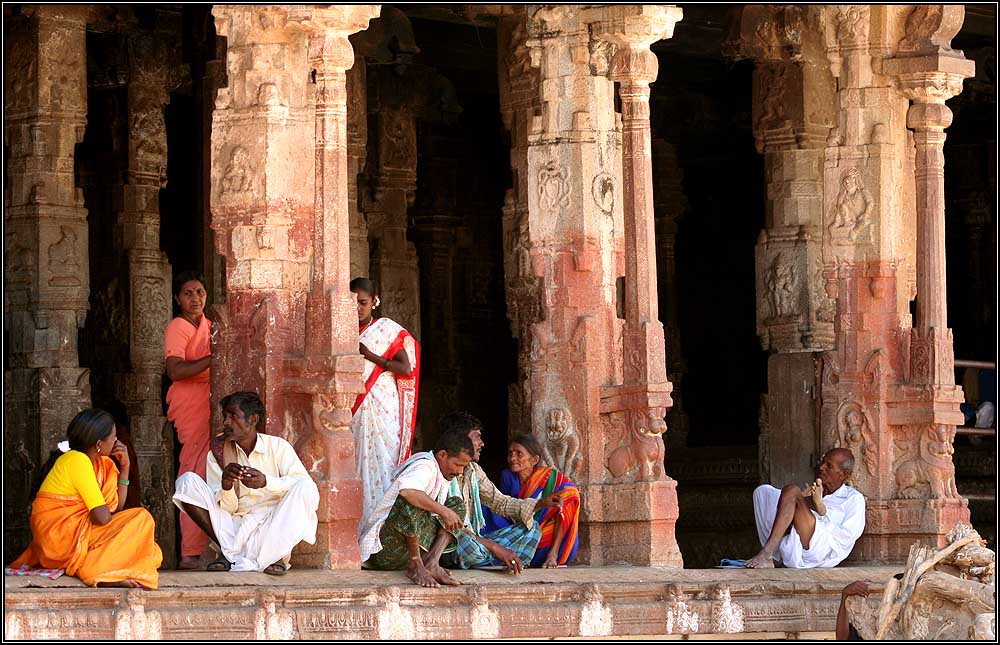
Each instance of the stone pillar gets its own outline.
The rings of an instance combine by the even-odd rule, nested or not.
[[[898,497],[915,498],[926,509],[921,527],[938,546],[944,545],[944,535],[957,522],[969,522],[968,502],[958,494],[952,457],[955,426],[964,423],[958,406],[965,400],[961,388],[955,385],[952,329],[948,329],[945,252],[944,131],[952,122],[952,114],[944,101],[961,93],[963,80],[974,75],[975,64],[949,45],[964,21],[964,5],[921,5],[910,8],[895,58],[886,62],[885,70],[896,77],[900,93],[912,102],[907,113],[906,126],[912,130],[916,149],[914,169],[916,201],[916,320],[910,335],[908,382],[896,393],[896,404],[890,411],[890,423],[899,424],[908,442],[896,441],[900,450],[894,462]]]
[[[87,212],[74,177],[74,147],[83,140],[87,111],[86,24],[90,9],[84,6],[26,5],[19,16],[5,16],[4,137],[7,150],[7,180],[5,184],[4,324],[8,340],[5,364],[4,431],[6,492],[12,499],[27,502],[31,492],[31,479],[64,434],[71,417],[90,404],[89,371],[79,367],[78,330],[83,326],[89,306],[89,271]],[[26,512],[15,504],[8,504],[5,513],[5,545],[24,547],[30,538]]]
[[[300,561],[306,566],[329,568],[356,568],[358,564],[357,536],[362,490],[354,466],[354,442],[351,426],[351,408],[357,395],[364,391],[362,380],[363,359],[358,352],[356,301],[349,289],[351,263],[349,197],[347,70],[356,62],[348,36],[367,27],[371,19],[379,15],[379,5],[303,5],[290,9],[290,18],[309,35],[309,65],[315,72],[315,189],[311,279],[307,301],[304,356],[287,361],[284,388],[290,404],[288,427],[299,437],[300,454],[320,487],[319,525],[316,545],[302,545]]]
[[[601,412],[613,423],[617,418],[623,421],[629,438],[607,455],[609,473],[615,478],[625,476],[632,481],[627,486],[595,486],[592,492],[603,502],[601,515],[593,519],[601,523],[601,544],[608,561],[627,553],[643,564],[683,566],[673,533],[677,515],[676,483],[663,473],[663,433],[666,429],[663,419],[670,404],[671,385],[666,376],[664,332],[658,313],[649,103],[649,84],[657,78],[658,60],[649,48],[654,41],[672,37],[674,26],[682,17],[681,9],[671,6],[625,5],[598,11],[592,32],[603,42],[613,47],[607,78],[619,85],[622,122],[622,193],[625,252],[624,291],[623,382],[602,388]],[[635,475],[625,465],[637,461]]]
[[[868,499],[867,531],[854,550],[854,559],[870,561],[904,561],[914,540],[938,545],[956,520],[968,518],[967,504],[955,491],[952,440],[962,394],[953,384],[950,334],[941,315],[912,331],[908,304],[916,292],[919,257],[931,250],[918,248],[918,230],[930,211],[943,219],[943,206],[926,208],[928,196],[941,189],[940,173],[915,174],[914,135],[907,131],[908,94],[940,99],[920,101],[935,106],[910,108],[909,126],[932,133],[944,130],[943,100],[958,91],[952,79],[944,89],[918,90],[916,86],[935,87],[933,64],[958,77],[972,68],[946,46],[961,24],[963,7],[846,5],[810,8],[825,27],[825,45],[833,74],[838,78],[836,127],[831,131],[826,148],[824,194],[824,260],[828,294],[837,301],[835,348],[823,354],[821,415],[823,448],[836,444],[850,448],[858,460],[852,480]],[[940,281],[930,288],[943,294],[943,264]],[[933,143],[916,151],[921,155],[933,149]]]
[[[768,396],[761,402],[769,408],[761,413],[768,419],[768,431],[758,440],[770,444],[759,448],[769,461],[759,466],[777,484],[806,481],[814,477],[815,465],[824,448],[819,441],[814,353],[834,347],[834,303],[827,298],[823,276],[823,158],[828,134],[836,119],[834,103],[835,86],[816,21],[808,21],[805,8],[798,6],[783,7],[754,5],[742,10],[740,55],[755,59],[752,117],[757,150],[764,155],[768,194],[766,224],[756,245],[757,331],[764,349],[772,351],[768,359]]]
[[[508,403],[508,429],[511,436],[532,429],[531,412],[532,407],[531,374],[532,327],[542,319],[541,278],[535,275],[531,259],[531,231],[529,223],[528,138],[534,115],[541,110],[539,69],[532,66],[527,41],[529,37],[526,14],[522,11],[500,19],[498,26],[498,72],[501,112],[505,127],[510,133],[511,146],[510,155],[512,186],[506,193],[502,211],[504,272],[507,312],[513,337],[518,340],[517,379],[509,386]]]
[[[407,238],[408,210],[415,200],[417,164],[416,133],[416,117],[410,105],[416,91],[389,66],[377,66],[370,77],[378,94],[370,103],[372,107],[372,123],[375,128],[375,144],[369,152],[368,192],[364,210],[373,251],[370,270],[381,295],[381,312],[401,325],[420,339],[420,274],[415,246]]]
[[[366,218],[359,205],[359,193],[358,178],[366,162],[368,138],[367,81],[367,68],[365,58],[356,53],[354,65],[347,71],[348,120],[347,124],[348,170],[347,174],[348,186],[348,202],[350,229],[350,277],[369,276],[370,251]]]
[[[682,350],[678,314],[677,268],[676,261],[676,242],[680,222],[686,214],[687,200],[682,189],[683,171],[679,165],[675,146],[662,139],[652,139],[655,225],[657,279],[661,320],[664,328],[666,365],[667,375],[672,387],[672,406],[668,411],[666,421],[670,431],[665,438],[668,452],[675,449],[682,450],[687,447],[688,419],[683,406],[682,387],[683,377],[687,370]]]
[[[132,31],[129,35],[129,80],[126,86],[128,130],[126,169],[122,186],[118,222],[122,249],[126,257],[129,311],[129,372],[115,375],[116,394],[128,410],[144,504],[156,519],[157,537],[169,565],[173,562],[175,534],[175,507],[171,500],[175,477],[173,466],[174,437],[166,431],[161,402],[161,379],[163,372],[164,332],[171,318],[171,267],[160,245],[159,192],[166,185],[167,143],[164,107],[170,101],[169,91],[181,81],[181,65],[167,39],[166,25],[166,16],[159,15],[155,31]]]

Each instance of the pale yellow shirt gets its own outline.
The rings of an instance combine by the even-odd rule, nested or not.
[[[264,434],[258,434],[256,444],[249,456],[236,444],[237,464],[253,467],[266,475],[266,485],[259,489],[252,489],[242,484],[239,485],[240,495],[236,494],[236,484],[228,491],[222,489],[222,471],[213,453],[209,452],[207,460],[207,483],[213,492],[216,500],[222,510],[237,516],[245,515],[255,508],[277,504],[298,480],[310,477],[291,445],[282,438]]]

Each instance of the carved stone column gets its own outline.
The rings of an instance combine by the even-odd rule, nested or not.
[[[127,406],[145,507],[151,511],[156,521],[157,539],[169,564],[173,562],[175,533],[175,508],[171,500],[175,477],[173,466],[174,437],[166,433],[161,400],[164,331],[171,317],[171,267],[160,247],[159,193],[166,184],[167,144],[164,108],[170,99],[169,92],[182,79],[180,64],[163,31],[134,31],[129,34],[130,59],[129,80],[126,87],[128,120],[127,163],[120,194],[122,209],[118,215],[121,244],[126,257],[130,309],[129,338],[130,372],[115,375],[117,397]],[[166,16],[160,15],[156,24],[166,28]]]
[[[761,413],[769,420],[769,431],[759,439],[771,443],[760,450],[770,461],[760,467],[776,482],[807,481],[814,476],[815,464],[824,449],[819,443],[814,352],[831,349],[834,342],[834,303],[827,298],[823,276],[823,159],[828,133],[835,122],[834,83],[817,23],[801,6],[750,5],[742,11],[740,55],[755,59],[753,121],[757,150],[764,155],[768,194],[766,227],[761,233],[756,247],[757,329],[763,348],[772,352],[768,359],[768,396],[761,403],[770,407]]]
[[[517,379],[509,388],[508,404],[509,408],[508,427],[510,436],[532,429],[531,413],[532,407],[531,373],[532,329],[541,319],[541,278],[533,272],[531,257],[531,239],[529,223],[528,139],[534,116],[541,108],[539,70],[533,66],[526,42],[529,38],[526,13],[520,12],[501,18],[498,24],[498,71],[501,111],[505,127],[510,133],[511,146],[510,155],[512,186],[506,193],[503,209],[503,249],[507,312],[513,337],[518,339]]]
[[[945,322],[929,318],[926,327],[931,338],[941,334],[934,360],[945,364],[931,368],[931,354],[920,326],[911,332],[909,302],[916,293],[919,256],[928,250],[918,249],[918,215],[943,214],[939,209],[922,207],[942,185],[915,171],[914,136],[906,130],[908,102],[896,87],[906,88],[908,72],[927,82],[927,61],[908,42],[938,42],[942,53],[961,24],[962,7],[846,5],[814,8],[825,26],[826,47],[833,74],[838,77],[837,124],[827,141],[824,194],[824,255],[828,294],[837,301],[835,349],[822,355],[822,446],[838,445],[850,448],[858,460],[852,479],[868,500],[866,532],[854,550],[854,559],[870,561],[903,561],[914,540],[937,544],[957,519],[968,518],[967,503],[956,494],[951,456],[954,424],[960,421],[961,390],[953,385],[950,337]],[[931,141],[944,127],[944,118],[927,118],[928,113],[942,115],[945,91],[934,107],[910,109],[909,126],[927,129]],[[953,51],[941,72],[960,74],[968,69]],[[917,151],[933,155],[933,144]],[[943,278],[931,288],[943,291]]]
[[[367,83],[367,68],[365,58],[356,54],[354,64],[347,72],[347,96],[348,104],[347,125],[348,169],[348,202],[350,229],[350,252],[351,256],[350,277],[369,276],[370,251],[366,218],[359,205],[359,191],[358,178],[366,163],[368,136]]]
[[[370,78],[376,91],[376,98],[368,100],[374,109],[371,117],[377,143],[369,153],[368,193],[364,209],[372,251],[370,272],[381,294],[381,312],[399,323],[419,339],[420,335],[420,274],[415,246],[407,239],[408,211],[415,198],[417,164],[416,119],[410,103],[418,89],[399,77],[396,71],[386,65],[373,68]]]
[[[6,493],[18,503],[8,504],[5,511],[5,542],[11,552],[26,545],[31,535],[23,505],[29,501],[32,477],[61,438],[74,414],[90,405],[89,370],[79,368],[78,329],[83,326],[88,308],[89,276],[87,213],[74,177],[74,147],[82,141],[87,115],[86,30],[89,8],[84,6],[24,5],[19,16],[5,16],[4,137],[8,152],[4,202],[4,282],[5,328],[8,340],[5,365],[4,430]]]
[[[943,546],[945,533],[958,521],[969,522],[968,501],[959,496],[955,483],[955,468],[952,460],[955,426],[964,423],[959,407],[965,397],[954,381],[953,335],[947,324],[947,297],[945,255],[944,130],[951,124],[952,114],[945,101],[961,92],[963,79],[974,76],[975,64],[949,45],[964,21],[964,5],[919,5],[910,10],[895,58],[885,62],[886,73],[896,76],[900,93],[911,101],[905,124],[912,130],[916,149],[914,174],[916,198],[916,320],[910,336],[908,383],[900,388],[890,416],[913,441],[902,444],[896,460],[897,496],[930,499],[930,513],[925,513],[923,527]]]
[[[304,356],[286,360],[284,386],[290,409],[288,428],[299,438],[300,454],[318,484],[320,492],[319,525],[316,544],[301,547],[303,565],[327,568],[354,568],[358,566],[357,536],[362,488],[354,467],[354,443],[351,427],[351,405],[362,391],[363,358],[358,353],[356,301],[349,289],[351,263],[349,197],[347,70],[355,63],[354,52],[348,36],[367,27],[380,11],[377,5],[335,6],[305,5],[290,9],[290,19],[309,35],[309,65],[315,72],[315,203],[312,244],[312,272],[307,303]]]
[[[686,214],[687,200],[682,189],[683,171],[678,162],[675,146],[661,139],[652,139],[652,161],[655,169],[653,190],[655,211],[657,280],[659,296],[660,316],[664,329],[666,365],[667,374],[672,386],[672,405],[668,411],[666,420],[670,431],[665,438],[668,450],[683,449],[687,446],[688,418],[683,406],[682,385],[687,366],[682,352],[678,313],[676,242],[680,222]]]
[[[541,109],[529,132],[527,166],[532,270],[542,281],[542,320],[531,327],[531,421],[535,433],[545,426],[550,451],[567,456],[558,466],[577,473],[584,497],[581,560],[595,564],[618,560],[642,564],[681,565],[681,558],[672,533],[677,514],[676,485],[663,474],[663,417],[670,400],[663,353],[663,331],[657,315],[649,119],[649,82],[655,77],[656,59],[648,45],[670,34],[681,13],[677,8],[627,6],[591,8],[560,6],[540,8],[530,13],[528,48],[541,76]],[[625,273],[625,330],[615,315],[614,281]],[[621,157],[613,103],[613,82],[620,81],[623,113]],[[582,458],[573,457],[579,444]]]

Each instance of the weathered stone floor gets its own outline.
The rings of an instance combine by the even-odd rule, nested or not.
[[[829,570],[687,570],[617,566],[525,571],[520,577],[493,571],[455,571],[463,586],[437,589],[421,589],[394,572],[293,570],[280,579],[259,573],[162,572],[159,590],[87,589],[76,578],[53,580],[5,577],[5,637],[11,639],[118,639],[139,638],[190,639],[364,639],[662,637],[694,639],[715,635],[731,639],[832,638],[841,588],[862,577],[876,582],[876,593],[899,567],[848,567]]]

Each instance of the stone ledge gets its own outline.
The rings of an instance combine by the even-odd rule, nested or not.
[[[651,637],[704,638],[713,634],[742,639],[827,637],[834,629],[840,589],[853,580],[864,578],[876,581],[876,593],[898,567],[852,567],[815,571],[688,570],[634,567],[574,567],[556,570],[529,570],[519,577],[491,571],[460,571],[455,574],[463,586],[428,590],[409,584],[401,574],[392,572],[294,570],[282,579],[255,573],[162,572],[159,590],[87,589],[75,579],[5,578],[5,637],[11,639],[107,639],[120,638],[209,639],[404,638],[409,639]]]

